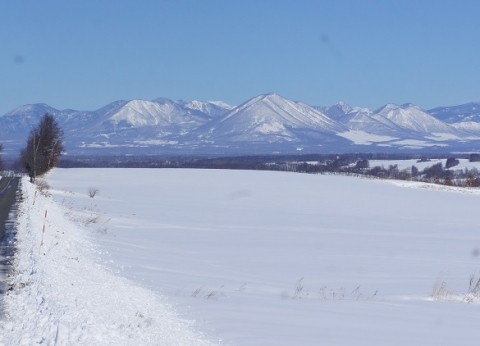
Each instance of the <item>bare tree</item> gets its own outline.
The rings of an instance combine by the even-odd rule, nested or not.
[[[26,147],[21,151],[21,160],[32,181],[34,181],[37,176],[42,175],[47,172],[58,163],[60,156],[64,149],[63,142],[63,132],[62,130],[53,116],[47,113],[42,118],[38,126],[31,131],[28,138]]]

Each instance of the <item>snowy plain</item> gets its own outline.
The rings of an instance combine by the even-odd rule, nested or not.
[[[477,345],[480,305],[466,296],[471,275],[478,274],[480,269],[478,222],[479,191],[439,187],[427,184],[373,180],[350,177],[276,172],[170,169],[54,169],[45,179],[51,187],[49,198],[38,193],[33,206],[34,191],[27,181],[23,182],[25,198],[20,211],[16,289],[5,298],[9,319],[0,323],[0,344],[46,344],[191,345],[221,342],[226,345]],[[434,299],[432,292],[441,283],[445,283],[443,294]],[[46,232],[41,232],[47,208]],[[96,190],[95,197],[89,198],[89,190]]]

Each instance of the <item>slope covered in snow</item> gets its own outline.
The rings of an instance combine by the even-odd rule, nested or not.
[[[456,130],[448,125],[437,119],[425,112],[420,107],[410,104],[398,105],[392,104],[388,104],[376,111],[374,117],[377,119],[386,118],[401,128],[411,131],[415,131],[422,134],[432,135],[441,134],[450,134],[454,135],[458,134]]]
[[[342,137],[347,138],[356,144],[363,145],[370,145],[374,144],[391,146],[396,144],[398,140],[424,140],[426,135],[432,135],[428,132],[419,132],[419,126],[411,126],[411,124],[424,124],[425,120],[424,113],[418,112],[417,108],[412,106],[406,107],[400,117],[398,113],[390,114],[396,112],[398,106],[389,104],[375,113],[368,108],[352,107],[342,102],[327,109],[327,114],[340,123],[347,127],[350,130],[340,134]]]
[[[344,129],[343,126],[337,123],[320,112],[305,104],[288,100],[275,93],[258,96],[235,108],[224,117],[210,124],[208,132],[212,138],[231,139],[234,141],[246,140],[287,141],[293,141],[297,140],[294,130],[306,130],[329,134],[333,134]]]
[[[387,136],[395,138],[403,138],[412,135],[387,118],[377,117],[368,109],[355,107],[357,108],[352,108],[346,113],[338,117],[338,121],[342,123],[350,129],[350,130],[361,131],[374,135],[381,136]]]
[[[93,259],[102,260],[114,272],[168,298],[180,315],[196,320],[196,329],[233,345],[472,345],[478,344],[478,295],[468,294],[469,279],[478,273],[478,191],[439,187],[425,184],[371,180],[348,177],[250,171],[147,169],[56,169],[47,176],[53,199],[43,199],[23,211],[37,220],[19,246],[27,246],[24,269],[19,281],[20,298],[10,297],[17,305],[10,305],[18,319],[27,310],[30,321],[37,319],[48,335],[56,334],[57,316],[60,336],[82,334],[82,330],[91,331],[82,337],[109,335],[143,337],[137,344],[148,344],[149,331],[161,329],[162,323],[152,329],[141,323],[158,310],[130,300],[143,295],[131,291],[131,284],[104,271]],[[116,296],[104,296],[105,304],[97,303],[96,297],[76,291],[92,278],[95,283],[100,274],[106,275],[107,291],[114,290],[123,297],[114,308],[109,304]],[[44,247],[39,248],[42,214],[46,210],[78,220],[72,223],[48,221]],[[60,287],[67,297],[48,293],[55,290],[53,267],[60,273]],[[23,308],[23,298],[30,295],[37,310]],[[15,335],[38,324],[21,322]],[[87,306],[92,315],[83,316],[77,306]],[[87,190],[98,187],[97,196],[89,199]],[[114,317],[106,329],[102,321],[107,315]],[[43,289],[42,295],[35,293],[38,281]],[[87,233],[97,246],[84,241]],[[32,273],[29,255],[36,264]],[[103,285],[96,283],[102,297]],[[24,203],[32,205],[32,195]],[[118,331],[123,323],[127,332]],[[177,328],[179,340],[185,340]]]
[[[184,108],[188,109],[194,112],[199,112],[202,114],[208,115],[209,117],[214,118],[225,115],[229,111],[234,108],[224,102],[220,101],[210,101],[206,102],[195,100],[188,102],[182,104]]]
[[[480,135],[480,122],[472,121],[466,121],[464,122],[459,122],[451,124],[451,126],[468,134],[470,134],[475,137],[479,137]]]
[[[0,117],[0,138],[9,138],[9,135],[20,133],[23,134],[28,133],[32,127],[36,125],[42,116],[46,113],[51,114],[58,118],[62,112],[46,104],[30,104],[18,107]]]
[[[117,125],[122,125],[136,128],[150,126],[157,126],[184,125],[189,126],[190,124],[197,126],[203,123],[206,119],[199,116],[190,114],[180,105],[168,99],[163,99],[154,101],[134,100],[130,101],[109,117],[108,122]]]
[[[0,319],[0,345],[116,345],[210,345],[206,338],[194,330],[192,323],[180,318],[163,297],[124,279],[102,265],[99,259],[102,251],[90,238],[92,232],[87,226],[93,223],[93,203],[87,209],[79,210],[63,203],[55,203],[52,198],[39,194],[25,177],[22,182],[23,201],[18,212],[17,239],[14,271],[8,281],[11,288],[3,299],[6,315]]]

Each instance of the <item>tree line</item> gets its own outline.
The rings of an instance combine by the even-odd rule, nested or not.
[[[141,168],[184,168],[217,169],[259,170],[282,171],[315,174],[327,173],[332,174],[341,174],[363,176],[385,179],[410,180],[455,186],[480,187],[480,174],[476,168],[454,169],[459,163],[458,158],[450,157],[445,161],[445,165],[437,163],[420,170],[415,164],[402,170],[395,164],[371,167],[370,160],[403,160],[415,158],[418,164],[431,160],[424,155],[386,154],[376,154],[350,153],[341,155],[331,154],[289,155],[282,156],[276,155],[223,157],[161,157],[143,156],[129,157],[112,156],[104,157],[94,156],[70,157],[66,159],[62,159],[58,166],[64,167]],[[467,159],[471,162],[480,161],[480,154],[457,156]],[[446,154],[431,156],[431,159],[444,159]]]

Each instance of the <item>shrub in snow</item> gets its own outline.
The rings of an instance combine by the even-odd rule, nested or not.
[[[50,187],[48,183],[45,180],[41,179],[36,179],[35,182],[36,188],[37,186],[38,191],[45,196],[49,196],[50,195],[49,192]]]
[[[94,198],[97,194],[99,190],[96,188],[89,188],[88,194],[90,198]]]
[[[437,282],[434,286],[432,294],[432,298],[436,300],[459,300],[468,303],[474,303],[480,301],[480,275],[476,274],[472,274],[470,278],[468,287],[466,292],[459,292],[451,291],[445,281]]]

